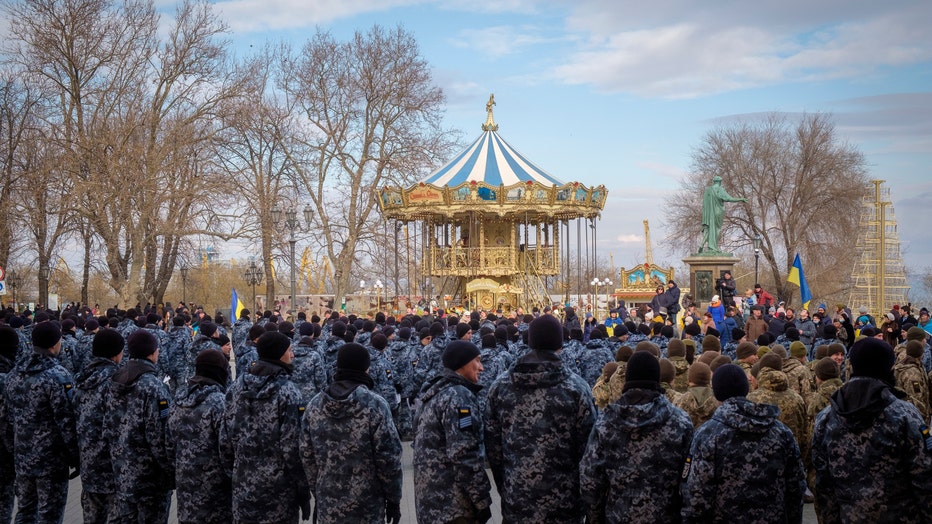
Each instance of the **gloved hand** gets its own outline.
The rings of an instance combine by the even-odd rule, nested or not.
[[[385,519],[387,524],[399,524],[401,517],[400,502],[394,502],[386,501],[385,506]]]
[[[603,368],[602,373],[603,379],[607,380],[615,373],[618,368],[618,363],[613,361],[606,363]]]
[[[477,516],[477,521],[481,524],[488,522],[492,517],[491,507],[489,506],[479,512]]]

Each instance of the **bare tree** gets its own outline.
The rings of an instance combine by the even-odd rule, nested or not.
[[[429,66],[421,55],[414,37],[400,28],[389,30],[376,26],[365,33],[357,32],[349,42],[338,42],[328,33],[318,32],[296,56],[285,56],[283,89],[300,109],[307,128],[291,142],[284,141],[301,190],[306,190],[319,224],[314,238],[334,269],[335,303],[339,303],[351,286],[352,273],[357,264],[358,246],[369,242],[382,228],[376,226],[375,188],[382,184],[407,185],[448,154],[452,134],[441,129],[443,93],[433,85]]]
[[[666,242],[682,254],[694,252],[701,237],[701,194],[714,176],[721,176],[731,195],[747,198],[747,202],[731,204],[727,209],[723,230],[722,248],[747,253],[754,237],[759,234],[762,239],[761,265],[762,281],[781,298],[789,302],[797,288],[785,280],[796,252],[802,255],[806,275],[814,296],[830,296],[842,293],[848,283],[856,254],[849,248],[856,235],[859,205],[866,183],[865,159],[858,149],[838,139],[831,116],[824,114],[804,114],[794,121],[781,114],[769,114],[763,120],[738,122],[709,131],[692,155],[692,168],[667,206],[666,219],[671,233]]]

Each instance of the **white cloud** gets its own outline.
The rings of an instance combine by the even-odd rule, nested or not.
[[[517,27],[505,25],[501,25],[477,29],[467,29],[460,31],[456,37],[449,40],[454,47],[472,49],[494,58],[516,53],[528,47],[552,41],[539,35],[539,29],[531,27]]]
[[[221,0],[215,3],[217,9],[235,32],[247,32],[303,28],[361,14],[384,11],[394,8],[421,3],[425,0],[236,0]]]
[[[927,24],[932,14],[932,3],[899,3],[895,9],[885,6],[849,8],[845,2],[818,8],[800,7],[798,12],[782,3],[780,11],[769,5],[710,5],[701,9],[684,2],[656,2],[657,6],[632,8],[620,2],[582,2],[568,21],[568,29],[588,34],[588,44],[568,56],[563,64],[554,69],[554,76],[569,84],[591,84],[604,92],[626,92],[645,97],[678,98],[696,97],[738,89],[790,82],[863,77],[882,67],[915,64],[932,60],[932,41],[927,36]]]
[[[623,244],[630,243],[644,243],[644,237],[632,234],[628,234],[626,235],[619,235],[615,237],[616,242]]]

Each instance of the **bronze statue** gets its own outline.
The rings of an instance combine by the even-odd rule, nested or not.
[[[711,185],[704,189],[702,205],[702,228],[703,238],[698,253],[722,253],[719,247],[719,237],[722,229],[724,213],[724,202],[746,202],[746,198],[737,198],[730,196],[721,184],[723,179],[719,176],[715,176]]]

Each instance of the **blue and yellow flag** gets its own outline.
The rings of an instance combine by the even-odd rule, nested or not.
[[[239,299],[235,287],[232,290],[231,304],[232,320],[234,322],[240,318],[240,313],[245,307]]]
[[[812,296],[810,289],[805,278],[799,254],[797,253],[793,264],[788,275],[787,281],[796,284],[800,289],[802,305],[804,309],[808,309]]]

